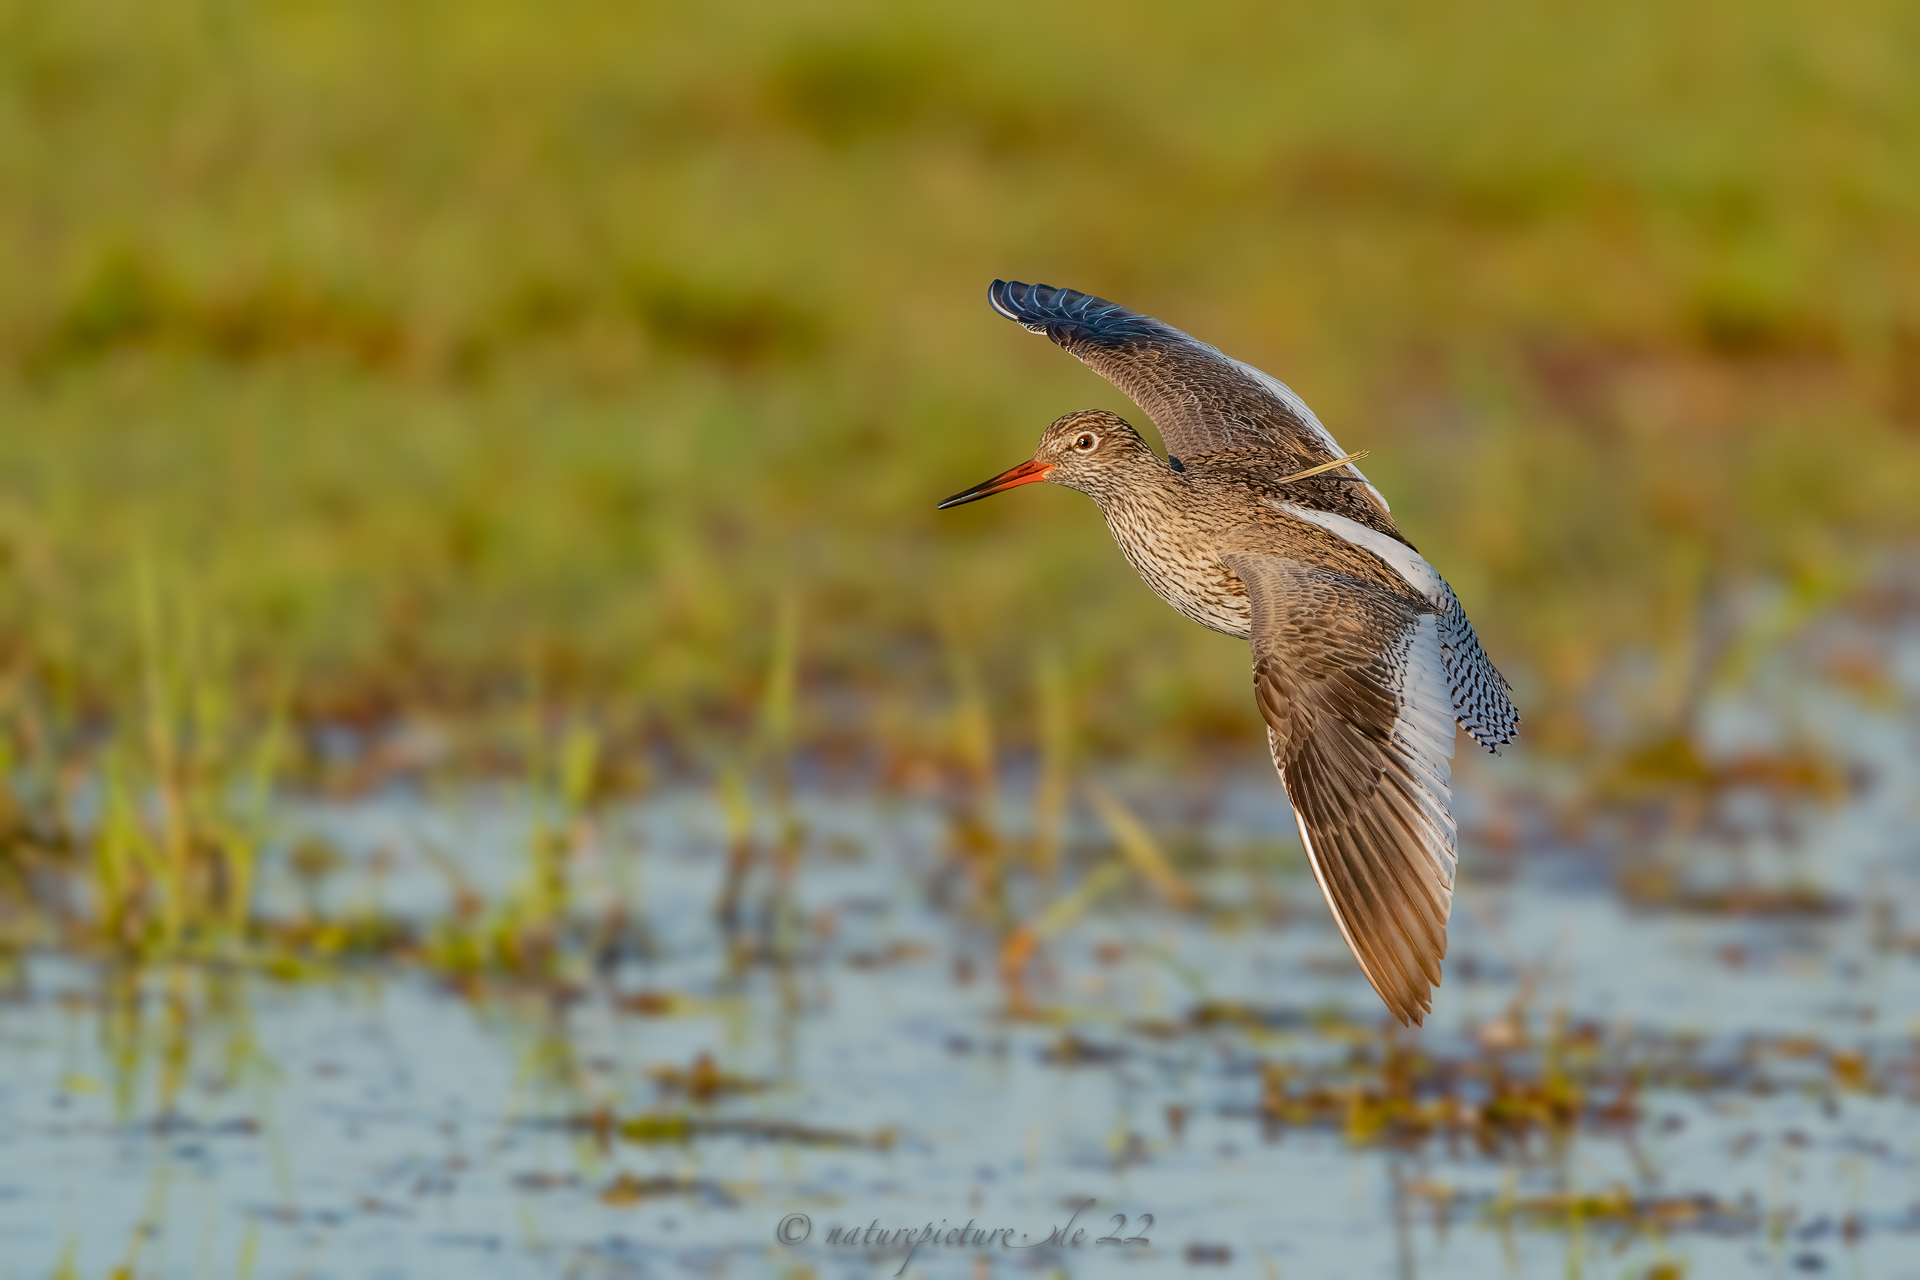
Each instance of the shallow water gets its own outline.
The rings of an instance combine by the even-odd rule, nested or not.
[[[745,901],[791,921],[784,964],[730,952],[713,915],[724,864],[724,824],[707,793],[672,793],[608,816],[575,877],[582,902],[628,906],[622,945],[560,985],[454,991],[426,972],[377,967],[279,976],[198,966],[120,976],[48,954],[20,962],[0,1011],[0,1275],[283,1276],[823,1275],[1162,1274],[1396,1277],[1735,1275],[1920,1276],[1920,792],[1915,767],[1920,648],[1894,646],[1895,697],[1872,703],[1803,684],[1715,707],[1712,732],[1754,742],[1783,720],[1866,779],[1843,804],[1735,796],[1691,835],[1686,866],[1799,884],[1833,909],[1718,915],[1630,906],[1613,887],[1629,824],[1557,832],[1535,782],[1511,769],[1463,774],[1464,861],[1446,980],[1425,1031],[1390,1032],[1304,873],[1278,786],[1255,771],[1218,787],[1181,839],[1208,853],[1196,875],[1209,909],[1176,913],[1133,885],[1050,940],[1033,987],[1037,1016],[1010,1018],[988,927],[953,876],[946,822],[936,804],[812,793],[798,801],[805,850],[785,891],[763,868]],[[451,864],[482,898],[506,892],[522,872],[531,807],[511,794],[462,792],[288,808],[287,830],[319,832],[349,856],[321,903],[435,919],[453,902]],[[1482,1120],[1369,1134],[1354,1101],[1417,1048],[1440,1116],[1469,1116],[1503,1072],[1530,1079],[1584,1054],[1586,1098],[1567,1124],[1503,1130]],[[990,1247],[869,1245],[870,1225],[1001,1232]],[[306,892],[283,873],[265,891],[283,914]],[[1485,851],[1496,818],[1521,832],[1516,853]],[[727,1079],[674,1084],[704,1053]],[[1079,833],[1084,866],[1104,859],[1093,830]],[[1111,784],[1151,811],[1150,788]],[[1283,1115],[1272,1089],[1308,1109]]]

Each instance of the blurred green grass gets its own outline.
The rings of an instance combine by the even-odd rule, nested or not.
[[[1005,718],[1024,728],[1035,651],[1059,654],[1085,731],[1109,751],[1255,736],[1241,649],[1174,616],[1135,581],[1084,499],[1049,489],[937,515],[932,502],[1025,456],[1043,423],[1075,407],[1138,411],[1065,354],[990,314],[983,289],[994,275],[1075,286],[1160,316],[1292,383],[1382,486],[1407,532],[1451,578],[1520,691],[1535,744],[1576,753],[1592,744],[1583,702],[1623,651],[1659,654],[1675,701],[1710,584],[1768,578],[1830,594],[1920,519],[1920,10],[1902,3],[1462,4],[971,6],[285,3],[0,3],[0,708],[99,720],[127,706],[142,666],[132,582],[150,570],[216,634],[241,695],[264,713],[279,689],[309,721],[483,711],[539,692],[689,733],[750,718],[784,594],[799,599],[807,687],[933,700],[945,691],[944,626],[977,651]]]

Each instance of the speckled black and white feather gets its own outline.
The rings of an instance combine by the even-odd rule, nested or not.
[[[1402,541],[1337,513],[1314,510],[1275,500],[1275,509],[1322,528],[1378,557],[1429,603],[1439,619],[1439,636],[1450,693],[1458,724],[1491,753],[1516,739],[1520,717],[1511,700],[1510,687],[1486,655],[1453,589],[1414,548]]]
[[[1497,755],[1499,747],[1516,741],[1521,718],[1512,701],[1510,685],[1485,653],[1464,610],[1448,588],[1448,607],[1439,614],[1439,635],[1453,707],[1459,724],[1478,744]]]

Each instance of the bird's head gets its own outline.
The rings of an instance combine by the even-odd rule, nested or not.
[[[1065,415],[1047,426],[1033,458],[939,503],[939,509],[962,505],[1023,484],[1044,481],[1080,490],[1098,499],[1125,475],[1143,467],[1165,472],[1168,467],[1125,420],[1104,410],[1086,410]]]

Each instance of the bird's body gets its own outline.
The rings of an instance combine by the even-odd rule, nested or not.
[[[1164,460],[1122,419],[1099,410],[1068,414],[1050,425],[1033,460],[941,504],[954,505],[1038,479],[1080,489],[1096,501],[1125,556],[1155,593],[1200,625],[1251,642],[1257,700],[1314,871],[1346,939],[1376,990],[1401,1020],[1421,1021],[1440,977],[1455,858],[1448,776],[1456,722],[1489,749],[1513,739],[1519,718],[1450,588],[1398,531],[1384,499],[1349,462],[1303,402],[1281,383],[1157,321],[1073,291],[995,281],[990,297],[996,310],[1065,346],[1146,408],[1171,451]]]
[[[1251,639],[1252,605],[1246,586],[1222,558],[1233,551],[1269,551],[1329,566],[1391,592],[1413,594],[1411,586],[1377,557],[1320,526],[1287,512],[1275,482],[1286,472],[1235,450],[1183,460],[1179,471],[1141,445],[1148,462],[1128,469],[1126,484],[1089,488],[1122,552],[1144,580],[1169,605],[1204,626],[1242,640]],[[1108,414],[1072,414],[1064,423],[1126,429],[1124,422]]]

